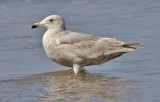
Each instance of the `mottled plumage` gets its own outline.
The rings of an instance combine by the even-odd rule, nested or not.
[[[135,45],[139,45],[139,43],[127,43],[127,44],[121,41],[119,41],[114,38],[105,38],[94,36],[88,34],[84,34],[75,32],[68,31],[65,27],[65,23],[62,17],[57,15],[51,15],[46,18],[42,21],[33,25],[32,28],[37,28],[35,27],[43,26],[47,28],[48,29],[44,35],[43,38],[43,45],[47,55],[51,59],[59,64],[64,66],[73,67],[75,74],[76,74],[85,66],[92,65],[96,65],[104,63],[121,55],[126,52],[133,51],[137,48]]]

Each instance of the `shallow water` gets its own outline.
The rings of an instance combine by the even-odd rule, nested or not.
[[[20,79],[15,79],[5,80],[1,81],[0,87],[2,92],[0,98],[2,98],[2,101],[7,100],[12,100],[18,97],[18,100],[29,101],[41,101],[48,102],[61,101],[70,102],[74,101],[78,102],[87,101],[102,101],[121,100],[121,98],[123,98],[127,99],[129,97],[133,97],[131,96],[135,94],[133,89],[127,89],[125,88],[125,84],[130,84],[134,82],[133,80],[123,81],[118,81],[119,77],[112,76],[108,76],[101,74],[82,73],[78,76],[73,75],[71,70],[67,70],[69,71],[64,71],[47,73],[35,75],[24,77]],[[130,93],[132,93],[130,95],[126,96],[125,94],[129,92]],[[6,96],[10,96],[11,97],[6,97]],[[17,102],[17,100],[14,101]]]
[[[146,0],[136,1],[120,0],[122,1],[114,0],[103,0],[99,1],[93,0],[45,0],[47,1],[39,0],[1,0],[0,3],[0,73],[0,102],[35,102],[39,101],[50,102],[54,101],[77,102],[101,102],[105,101],[110,102],[160,102],[160,88],[160,56],[159,51],[160,45],[160,31],[159,27],[160,23],[159,21],[160,15],[159,11],[160,9],[160,0]],[[63,16],[66,22],[67,29],[78,32],[87,33],[104,37],[113,37],[126,42],[140,42],[144,48],[125,54],[118,58],[108,62],[102,65],[85,67],[86,72],[78,76],[74,76],[69,68],[58,65],[50,60],[46,55],[43,49],[41,42],[42,36],[46,29],[42,28],[38,28],[33,30],[30,28],[33,23],[41,21],[42,19],[51,14],[57,14]]]

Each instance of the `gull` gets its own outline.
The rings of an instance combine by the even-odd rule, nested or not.
[[[74,72],[76,75],[81,71],[82,71],[84,66],[95,65],[97,65],[102,64],[110,60],[118,57],[127,52],[133,51],[137,48],[140,48],[135,45],[139,45],[139,43],[125,43],[114,38],[106,38],[95,36],[89,34],[85,34],[76,32],[71,32],[73,31],[66,30],[65,23],[64,19],[61,16],[57,15],[52,15],[45,18],[45,19],[40,22],[36,23],[33,24],[32,28],[36,28],[42,26],[48,29],[47,30],[44,34],[42,41],[47,56],[55,62],[61,65],[69,67],[73,67]]]

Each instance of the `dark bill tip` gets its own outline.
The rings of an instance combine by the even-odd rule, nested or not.
[[[34,25],[30,28],[36,28],[38,27]]]

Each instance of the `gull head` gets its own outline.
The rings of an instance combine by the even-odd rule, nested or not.
[[[57,15],[53,15],[49,16],[44,19],[40,22],[36,23],[33,24],[32,28],[35,28],[43,26],[44,27],[48,29],[49,30],[59,30],[57,31],[61,30],[65,30],[66,28],[65,29],[65,24],[64,20],[61,16]]]

